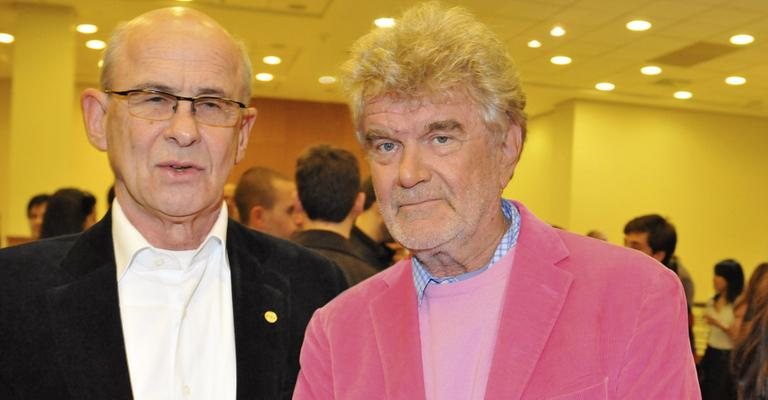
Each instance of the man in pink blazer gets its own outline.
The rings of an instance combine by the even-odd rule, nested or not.
[[[344,69],[359,138],[366,151],[383,218],[392,236],[414,255],[349,290],[315,313],[307,330],[301,356],[301,369],[293,399],[560,399],[699,399],[700,394],[688,341],[685,299],[677,276],[652,259],[640,253],[558,230],[537,219],[522,204],[501,199],[501,192],[511,178],[523,147],[525,132],[524,95],[509,55],[494,34],[462,8],[445,9],[433,2],[409,9],[392,29],[378,29],[358,40]]]

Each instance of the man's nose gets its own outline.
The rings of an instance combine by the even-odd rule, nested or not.
[[[407,188],[412,187],[424,181],[428,181],[431,174],[427,164],[426,164],[422,153],[417,146],[408,146],[403,149],[402,156],[399,163],[399,182],[401,186]]]
[[[183,100],[180,100],[176,105],[170,124],[165,135],[168,140],[173,140],[181,147],[186,147],[191,145],[198,141],[200,136],[192,102]]]

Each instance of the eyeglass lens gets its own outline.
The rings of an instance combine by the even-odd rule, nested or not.
[[[166,120],[172,118],[177,109],[179,100],[175,97],[164,93],[134,92],[127,95],[129,110],[134,116],[152,120]],[[217,126],[231,126],[235,124],[239,115],[239,107],[236,103],[223,99],[212,97],[200,97],[195,99],[192,106],[194,115],[197,121],[203,124]]]

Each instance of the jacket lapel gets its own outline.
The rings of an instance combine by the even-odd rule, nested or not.
[[[57,344],[55,357],[73,398],[132,399],[131,389],[120,316],[115,265],[111,231],[111,216],[109,212],[100,222],[80,236],[61,263],[61,269],[72,277],[71,281],[63,285],[50,289],[47,294],[47,302],[53,337]]]
[[[294,389],[284,387],[280,372],[285,370],[284,365],[287,361],[285,356],[288,352],[287,344],[290,333],[289,305],[286,295],[289,291],[289,283],[281,276],[263,268],[255,252],[244,243],[242,227],[230,220],[227,236],[227,251],[231,273],[236,355],[237,377],[237,399],[251,399],[263,397],[265,393],[281,393],[274,398],[287,395],[279,391]],[[272,311],[278,320],[272,322],[268,321],[264,314]]]
[[[554,265],[568,256],[568,251],[553,229],[537,219],[521,205],[517,204],[522,218],[521,229],[507,288],[499,331],[486,392],[486,398],[521,398],[563,306],[573,279],[572,274]]]
[[[409,260],[388,283],[390,287],[372,301],[369,307],[376,341],[384,375],[385,398],[419,400],[425,398],[421,352],[416,294],[412,276],[411,263]]]

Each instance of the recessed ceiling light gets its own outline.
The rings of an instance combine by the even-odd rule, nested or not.
[[[268,73],[257,73],[255,77],[257,81],[267,82],[271,81],[275,78],[274,77],[272,74]]]
[[[659,74],[663,71],[660,67],[651,65],[649,66],[645,66],[640,69],[641,73],[645,75],[657,75]]]
[[[595,89],[602,91],[611,91],[615,89],[615,85],[613,83],[607,82],[600,82],[595,85]]]
[[[683,99],[683,100],[687,99],[691,99],[693,96],[693,94],[689,91],[678,91],[673,94],[673,96],[674,98],[679,99]]]
[[[565,35],[566,31],[562,26],[556,25],[550,31],[550,35],[554,37],[560,37]]]
[[[98,68],[102,68],[103,64],[103,60],[104,59],[100,60],[97,62],[97,66]]]
[[[649,22],[644,20],[632,20],[626,24],[626,28],[632,31],[645,31],[651,28],[652,26],[653,25]]]
[[[85,44],[87,48],[96,50],[100,50],[105,48],[106,47],[106,43],[104,41],[100,40],[88,40]]]
[[[565,65],[569,64],[573,61],[570,57],[566,56],[555,56],[550,59],[551,63],[558,65]]]
[[[527,43],[528,47],[533,48],[539,48],[543,45],[542,44],[540,41],[536,40],[532,40]]]
[[[276,65],[281,63],[282,59],[280,57],[276,56],[270,56],[272,55],[263,57],[262,61],[267,64],[272,65]]]
[[[16,38],[12,35],[7,33],[0,33],[0,43],[12,43],[15,39]]]
[[[318,78],[318,82],[322,84],[329,85],[334,83],[338,80],[335,77],[331,76],[322,76]]]
[[[80,24],[76,26],[76,30],[81,33],[86,34],[90,34],[94,33],[98,31],[98,27],[96,25],[92,24]]]
[[[381,17],[383,18],[378,18],[374,20],[374,24],[378,27],[383,28],[390,28],[394,27],[396,23],[394,18],[388,17]]]
[[[738,34],[730,37],[729,42],[735,45],[744,45],[752,43],[754,41],[754,37],[748,34]]]
[[[728,85],[732,85],[736,86],[738,85],[742,85],[746,83],[746,78],[739,76],[730,76],[725,79],[725,81]]]

